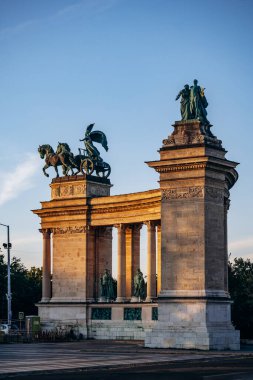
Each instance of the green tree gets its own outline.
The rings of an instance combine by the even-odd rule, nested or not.
[[[11,281],[12,303],[12,319],[18,319],[18,311],[23,311],[27,315],[37,315],[37,309],[35,305],[41,298],[42,276],[42,269],[33,267],[29,270],[22,264],[20,259],[13,257],[11,263]],[[0,312],[0,319],[7,320],[7,303],[6,299],[7,287],[7,265],[4,260],[4,256],[0,254],[0,299],[1,303]]]
[[[233,302],[232,307],[232,320],[235,327],[241,331],[241,338],[253,338],[253,263],[249,259],[235,258],[234,262],[229,262],[229,266],[228,270],[229,276],[229,291]]]

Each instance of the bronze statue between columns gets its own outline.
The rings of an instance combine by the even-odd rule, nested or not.
[[[111,302],[115,300],[117,295],[117,291],[116,287],[117,285],[117,281],[114,279],[113,278],[109,270],[105,268],[104,273],[100,279],[100,296],[99,301],[102,302]]]

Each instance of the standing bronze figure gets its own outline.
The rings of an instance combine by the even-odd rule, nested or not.
[[[144,279],[143,274],[140,269],[137,269],[136,273],[134,277],[134,296],[138,298],[141,300],[145,298],[145,283]]]
[[[191,116],[192,116],[190,108],[190,89],[188,84],[187,83],[184,87],[184,89],[179,92],[175,100],[178,100],[181,96],[180,104],[180,108],[182,120],[188,120],[192,118]]]
[[[190,110],[192,115],[194,115],[194,118],[200,120],[204,126],[210,124],[206,117],[207,113],[206,109],[208,105],[204,92],[205,89],[198,86],[198,81],[195,79],[193,82],[193,86],[191,86],[190,91]]]
[[[78,141],[84,141],[85,149],[79,148],[79,153],[84,152],[84,155],[88,157],[92,162],[94,167],[93,170],[95,170],[97,175],[106,178],[110,175],[111,169],[109,164],[103,161],[103,159],[101,158],[99,150],[94,146],[93,142],[100,143],[106,151],[108,151],[108,147],[106,135],[100,131],[92,131],[95,124],[91,123],[86,129],[84,138]]]
[[[193,86],[189,87],[188,83],[184,87],[178,94],[175,100],[181,98],[180,103],[180,109],[181,113],[182,121],[196,119],[200,121],[203,126],[211,125],[207,119],[207,113],[206,109],[208,105],[204,92],[205,89],[198,85],[198,81],[196,78],[193,82]]]

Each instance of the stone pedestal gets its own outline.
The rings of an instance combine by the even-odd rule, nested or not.
[[[112,185],[108,179],[93,176],[89,175],[72,175],[74,176],[69,176],[54,178],[50,186],[51,188],[51,200],[58,200],[68,199],[88,197],[93,197],[110,196],[110,189]]]
[[[231,323],[230,312],[230,300],[226,285],[227,277],[227,246],[226,215],[230,188],[234,185],[238,176],[235,170],[237,163],[227,160],[221,142],[210,131],[210,127],[203,127],[197,119],[183,122],[176,122],[174,126],[174,132],[163,142],[163,146],[160,150],[160,160],[147,164],[160,173],[160,184],[162,196],[161,207],[161,277],[160,292],[158,296],[158,322],[151,332],[147,333],[145,343],[146,347],[161,347],[211,349],[239,349],[239,332],[235,331]]]

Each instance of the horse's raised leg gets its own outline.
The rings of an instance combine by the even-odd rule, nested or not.
[[[56,174],[56,178],[60,177],[59,176],[58,167],[56,166],[58,165],[54,166],[54,168],[56,172],[57,176]]]
[[[45,176],[49,177],[49,173],[48,175],[45,170],[50,167],[49,166],[49,165],[46,164],[43,168],[44,169],[42,169]]]
[[[71,175],[73,176],[75,174],[73,170],[72,166],[68,167],[71,169]]]

